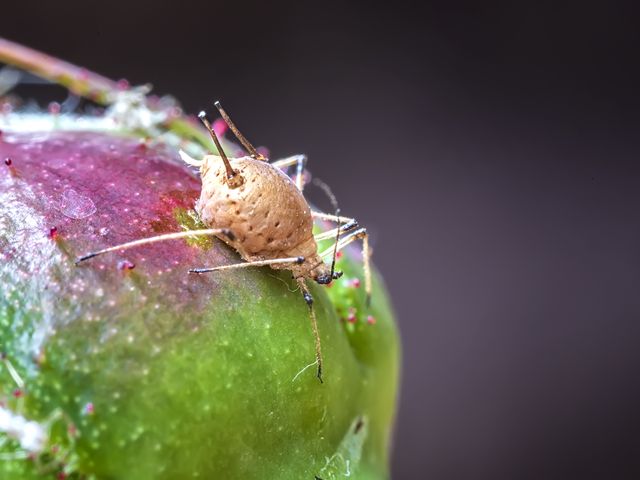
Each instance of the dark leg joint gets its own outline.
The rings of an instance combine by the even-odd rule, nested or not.
[[[75,264],[77,266],[82,262],[86,260],[90,259],[98,255],[96,254],[98,253],[89,253],[89,254],[82,256],[76,259]]]
[[[207,273],[212,271],[212,268],[194,268],[188,270],[188,273],[195,274],[200,274]]]
[[[340,226],[340,234],[345,233],[354,229],[358,227],[359,226],[357,221],[356,220],[352,220]]]
[[[303,294],[304,299],[308,306],[311,308],[313,304],[313,298],[309,292],[304,291]]]

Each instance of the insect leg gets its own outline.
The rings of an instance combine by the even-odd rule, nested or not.
[[[337,223],[339,223],[339,227],[319,234],[314,236],[315,241],[321,241],[335,236],[338,231],[342,234],[351,231],[355,228],[359,227],[357,220],[347,217],[339,216],[322,212],[312,211],[312,217]]]
[[[329,230],[314,236],[315,241],[320,241],[337,236],[338,230],[340,234],[348,233],[347,232],[351,231],[359,226],[356,220],[351,220],[342,224],[338,227],[334,229]]]
[[[305,282],[304,278],[299,277],[296,280],[302,292],[304,299],[307,304],[311,321],[315,342],[317,370],[317,376],[320,382],[323,383],[322,376],[322,369],[323,365],[321,349],[321,342],[314,308],[313,307],[313,299]]]
[[[337,242],[337,247],[338,251],[341,250],[349,244],[356,240],[361,239],[363,244],[362,254],[365,279],[366,301],[367,306],[370,306],[371,296],[371,286],[370,249],[368,235],[366,228],[362,227],[345,236]],[[320,257],[326,257],[333,254],[335,245],[321,252]]]
[[[306,165],[307,160],[307,156],[303,154],[298,154],[300,155],[295,155],[273,162],[272,165],[278,168],[285,168],[289,166],[296,165],[296,174],[295,181],[296,185],[301,192],[304,187],[303,177],[303,172]]]
[[[347,217],[341,216],[338,217],[337,215],[324,213],[325,212],[312,211],[311,213],[313,218],[317,218],[319,219],[326,220],[334,222],[346,223],[351,222],[355,222],[355,219]]]
[[[105,253],[127,249],[139,246],[163,241],[168,240],[201,236],[208,236],[221,234],[233,239],[234,237],[232,233],[229,229],[203,229],[199,230],[194,230],[165,234],[133,241],[110,247],[94,252],[89,253],[78,258],[75,263],[77,265],[82,262],[89,259]]]
[[[304,257],[298,256],[300,257],[292,257],[246,262],[229,265],[224,265],[215,267],[211,267],[190,269],[188,273],[194,273],[198,274],[218,271],[235,269],[253,267],[269,266],[270,265],[291,263],[296,264],[300,264],[304,262]]]

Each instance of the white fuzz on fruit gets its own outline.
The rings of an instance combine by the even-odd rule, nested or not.
[[[16,414],[5,408],[0,407],[0,432],[4,433],[9,437],[18,441],[21,447],[29,453],[41,453],[44,449],[47,439],[47,435],[44,428],[37,422],[28,420],[20,415]]]
[[[150,90],[149,86],[144,85],[125,90],[119,91],[110,99],[111,103],[106,112],[106,116],[114,121],[117,125],[129,130],[141,130],[148,131],[156,127],[167,119],[168,113],[166,110],[151,110],[147,105],[147,95]]]

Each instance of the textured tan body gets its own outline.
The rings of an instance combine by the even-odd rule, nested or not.
[[[202,186],[201,196],[196,204],[196,210],[204,224],[210,228],[227,228],[234,234],[232,239],[219,234],[219,238],[231,246],[247,261],[253,261],[292,257],[304,257],[302,264],[274,264],[271,268],[292,270],[294,277],[314,278],[328,270],[317,253],[317,245],[313,237],[313,220],[308,203],[291,179],[282,171],[266,162],[247,157],[230,159],[232,167],[242,178],[242,184],[234,188],[228,185],[224,165],[217,156],[206,156],[201,168]]]

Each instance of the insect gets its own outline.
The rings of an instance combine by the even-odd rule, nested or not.
[[[244,261],[238,264],[189,269],[193,275],[241,268],[267,266],[277,270],[290,270],[300,289],[307,305],[315,341],[315,353],[318,379],[322,382],[323,364],[320,339],[312,296],[305,281],[310,280],[326,285],[343,274],[335,270],[336,253],[355,240],[362,239],[366,296],[369,305],[371,293],[370,252],[367,231],[354,219],[341,216],[338,209],[334,215],[312,210],[302,193],[304,187],[303,174],[306,163],[306,155],[296,155],[270,163],[240,132],[218,101],[214,104],[229,128],[248,152],[248,156],[228,158],[204,111],[198,115],[212,138],[219,155],[209,154],[199,161],[180,150],[180,156],[188,165],[199,168],[202,184],[201,195],[195,205],[195,210],[207,229],[171,233],[132,241],[87,254],[77,259],[76,264],[102,254],[162,241],[203,235],[208,236],[214,235],[237,251]],[[314,236],[313,231],[314,218],[335,222],[336,227]],[[335,241],[329,249],[319,252],[317,241],[331,239]],[[295,165],[295,181],[281,169]],[[330,257],[330,263],[324,263]]]

